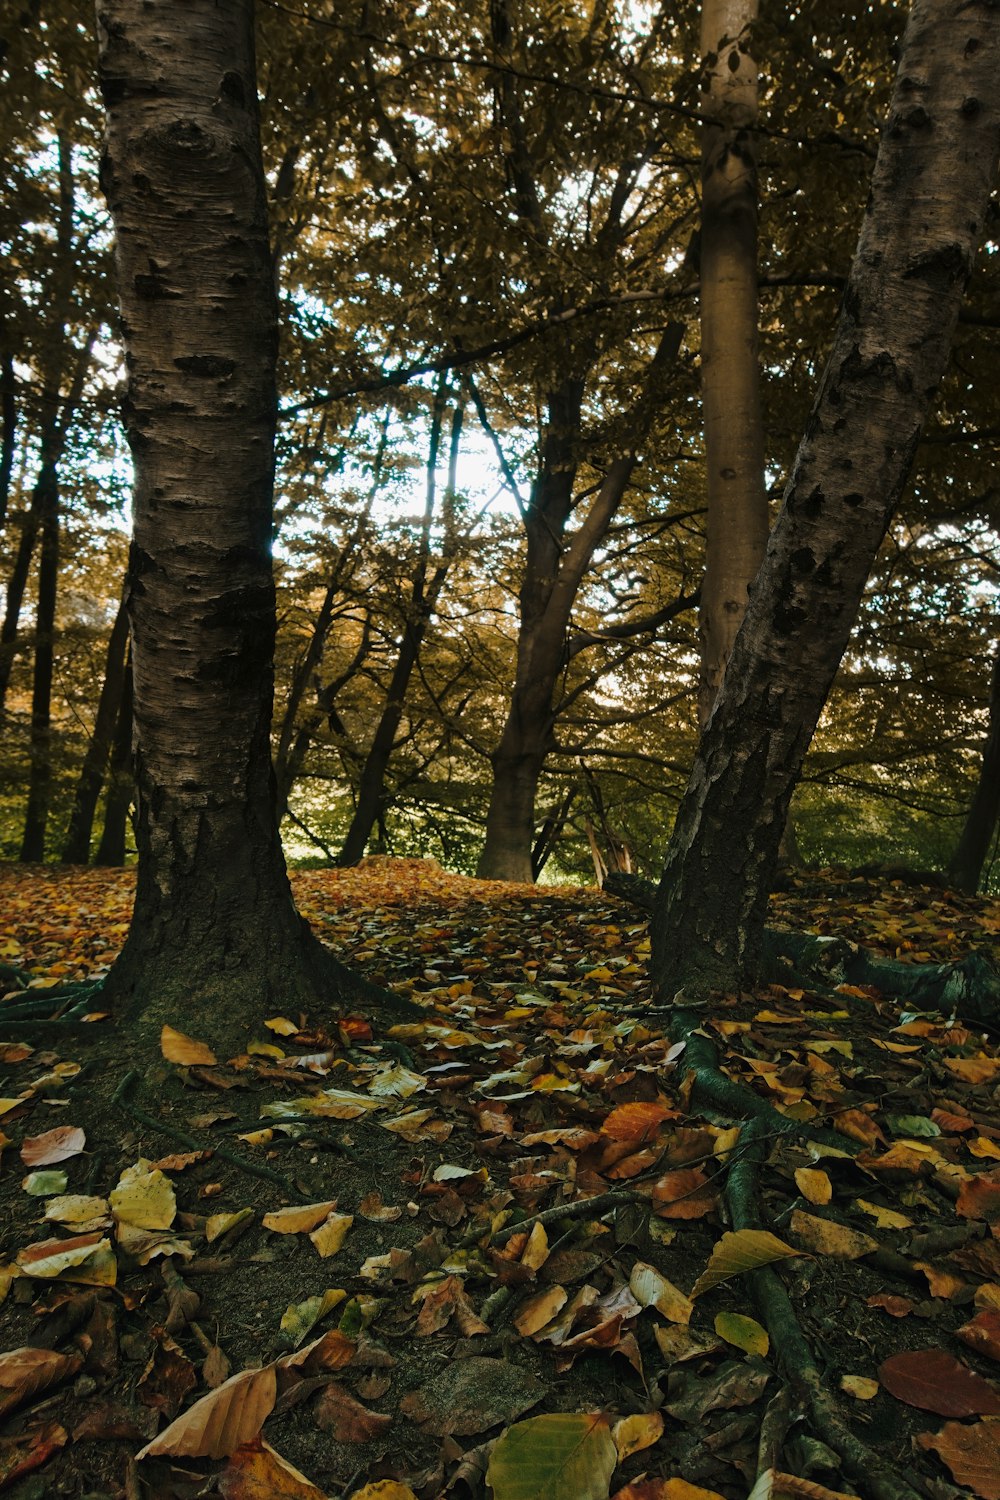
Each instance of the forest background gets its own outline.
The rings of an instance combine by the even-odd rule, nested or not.
[[[657,871],[697,739],[706,511],[699,317],[703,70],[698,7],[431,4],[259,6],[259,70],[274,255],[283,316],[276,535],[280,617],[273,757],[290,858],[352,861],[369,852],[434,854],[455,871],[589,878],[593,856]],[[11,146],[0,210],[0,301],[1,857],[122,863],[131,847],[127,635],[121,597],[128,543],[129,465],[119,424],[122,372],[115,331],[110,225],[97,179],[102,125],[88,18],[35,0],[4,30],[0,128]],[[966,299],[945,385],[866,592],[860,616],[793,804],[793,831],[810,862],[881,860],[937,869],[995,889],[990,843],[1000,787],[989,730],[996,694],[998,380],[991,368],[998,314],[995,217]],[[766,6],[744,41],[761,70],[755,146],[759,202],[760,351],[764,484],[776,508],[830,340],[862,213],[906,11],[902,5]],[[485,814],[498,783],[531,761],[530,788],[503,812],[521,865],[483,856]],[[980,849],[972,870],[954,865],[971,806]],[[532,685],[524,670],[546,629],[550,682]]]

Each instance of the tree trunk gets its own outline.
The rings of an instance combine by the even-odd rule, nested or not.
[[[868,573],[906,482],[917,441],[945,366],[967,276],[995,182],[1000,111],[1000,10],[964,0],[913,0],[886,131],[882,138],[857,251],[833,347],[716,707],[702,739],[668,852],[653,922],[653,973],[660,996],[734,990],[756,971],[767,898],[789,801],[809,742],[847,642]]]
[[[62,863],[86,864],[89,860],[93,821],[114,741],[116,725],[125,690],[127,672],[128,618],[124,597],[119,606],[108,643],[104,676],[92,733],[78,780],[64,845],[60,857]],[[129,717],[128,746],[131,740],[131,707]]]
[[[571,379],[549,396],[549,420],[539,472],[524,518],[528,551],[521,590],[516,666],[510,706],[499,743],[491,758],[494,779],[487,813],[485,841],[477,869],[479,878],[531,882],[536,792],[546,758],[554,746],[555,696],[560,676],[569,658],[568,632],[576,599],[596,550],[607,533],[628,488],[640,448],[651,428],[655,409],[653,396],[663,371],[675,362],[683,335],[683,324],[669,323],[646,373],[646,382],[625,426],[630,435],[629,450],[609,464],[604,478],[584,517],[567,537],[566,531],[573,509],[573,488],[578,465],[584,381]]]
[[[102,179],[117,231],[117,266],[129,384],[124,415],[135,467],[134,530],[127,584],[133,643],[138,873],[134,913],[126,944],[106,983],[119,1012],[139,1019],[143,1036],[164,1021],[210,1033],[222,1046],[241,1045],[267,1005],[319,1005],[339,967],[311,934],[293,904],[278,835],[269,750],[275,621],[271,547],[277,314],[259,139],[251,0],[191,0],[183,7],[144,4],[141,0],[98,0],[102,80],[108,127]]]
[[[746,606],[749,588],[764,556],[768,527],[758,349],[757,228],[757,170],[754,132],[758,110],[758,70],[750,48],[750,29],[758,15],[758,0],[703,0],[701,25],[702,81],[702,199],[700,241],[701,366],[707,501],[705,573],[701,589],[699,719],[702,728],[711,714]]]
[[[24,830],[19,859],[21,863],[40,862],[44,859],[52,777],[51,748],[51,710],[59,560],[60,504],[57,472],[54,465],[45,464],[37,485],[41,539],[38,575],[33,681],[30,727],[30,777]]]
[[[132,759],[133,720],[132,655],[129,649],[124,665],[124,675],[110,751],[102,832],[94,858],[94,865],[101,867],[121,867],[125,863],[128,820],[135,794],[135,786]]]
[[[948,874],[958,888],[973,895],[978,890],[984,863],[995,833],[1000,809],[1000,649],[997,650],[992,670],[989,703],[989,724],[977,785],[959,841],[948,867]]]
[[[383,709],[362,769],[356,807],[336,863],[347,867],[362,860],[373,826],[385,813],[385,780],[406,701],[409,684],[450,566],[446,558],[428,578],[430,555],[430,531],[435,506],[437,465],[443,414],[443,381],[435,405],[427,467],[426,502],[420,550],[412,575],[404,629]],[[445,531],[451,531],[464,408],[460,402],[455,408],[452,423],[445,508]]]
[[[16,448],[17,408],[15,381],[12,354],[5,347],[0,353],[0,532],[6,522]]]

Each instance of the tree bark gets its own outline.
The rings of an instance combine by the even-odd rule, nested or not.
[[[701,368],[707,503],[705,572],[701,590],[699,720],[703,728],[712,711],[747,603],[748,591],[764,556],[768,527],[758,349],[757,227],[757,169],[754,133],[758,110],[758,71],[751,49],[750,29],[758,15],[758,0],[702,0],[701,51],[703,60],[700,261]]]
[[[30,777],[24,829],[19,859],[22,863],[40,862],[44,859],[52,777],[51,748],[51,711],[59,561],[60,519],[60,502],[57,472],[54,464],[44,464],[36,491],[39,501],[40,546],[36,614],[33,682],[30,724]]]
[[[66,836],[60,858],[62,863],[85,864],[89,861],[94,816],[108,766],[128,672],[128,614],[123,596],[114,621],[107,647],[104,676],[92,733],[78,779]],[[129,713],[128,746],[131,740],[131,707]]]
[[[959,841],[948,867],[948,875],[958,888],[973,895],[979,888],[984,863],[996,830],[1000,807],[1000,648],[994,658],[989,697],[989,723],[977,785]]]
[[[267,1005],[317,1006],[346,973],[318,942],[294,908],[277,829],[270,758],[275,602],[271,555],[277,313],[259,138],[251,0],[189,0],[183,7],[132,0],[98,0],[101,82],[107,109],[107,141],[101,177],[117,230],[117,265],[128,378],[125,418],[135,468],[134,531],[127,584],[133,644],[138,873],[134,913],[126,944],[106,983],[117,1011],[137,1023],[142,1040],[163,1021],[209,1033],[222,1046],[241,1046]]]
[[[950,0],[914,0],[858,246],[833,347],[713,716],[702,739],[665,862],[653,925],[653,973],[661,997],[734,990],[756,971],[767,898],[790,796],[851,629],[869,570],[905,485],[918,438],[945,366],[962,296],[995,181],[1000,113],[1000,12],[992,4]]]
[[[0,350],[0,532],[6,523],[16,449],[17,407],[15,380],[12,354],[6,347]]]

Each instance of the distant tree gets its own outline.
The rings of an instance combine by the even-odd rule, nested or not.
[[[903,491],[925,419],[945,367],[962,297],[996,180],[1000,111],[1000,13],[991,5],[970,6],[963,0],[914,0],[855,259],[834,344],[713,716],[704,733],[666,858],[653,925],[653,970],[661,994],[732,991],[754,973],[781,830],[805,753],[851,631],[868,572]]]

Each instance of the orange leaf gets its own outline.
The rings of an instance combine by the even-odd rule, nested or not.
[[[870,1296],[867,1300],[867,1305],[880,1308],[894,1317],[900,1318],[907,1316],[912,1312],[915,1305],[910,1299],[896,1294],[880,1293]]]
[[[678,1118],[678,1112],[669,1108],[660,1101],[626,1103],[615,1108],[605,1119],[601,1127],[601,1133],[611,1139],[636,1145],[654,1136],[663,1120]]]
[[[716,1192],[701,1168],[681,1168],[664,1174],[653,1184],[652,1199],[657,1217],[677,1219],[695,1219],[703,1217],[715,1206]]]
[[[182,1065],[213,1066],[218,1059],[207,1045],[165,1024],[161,1031],[161,1053],[166,1060]]]
[[[970,1487],[981,1500],[1000,1500],[1000,1420],[993,1418],[970,1425],[950,1421],[936,1434],[926,1432],[918,1435],[916,1441],[923,1449],[934,1449],[947,1466],[956,1482]]]
[[[984,1308],[970,1321],[957,1330],[957,1336],[973,1349],[995,1360],[1000,1361],[1000,1310],[993,1308]]]
[[[967,1218],[987,1221],[991,1223],[1000,1219],[1000,1181],[993,1172],[973,1176],[963,1182],[955,1208],[958,1214]]]
[[[945,1066],[952,1074],[968,1084],[978,1084],[991,1081],[1000,1069],[1000,1058],[976,1057],[974,1058],[946,1058],[942,1060]]]
[[[834,1127],[841,1133],[869,1147],[879,1142],[885,1143],[885,1138],[879,1127],[866,1112],[860,1109],[853,1108],[838,1112],[833,1117]]]
[[[286,1460],[260,1438],[251,1443],[242,1445],[233,1453],[227,1466],[217,1478],[216,1483],[225,1500],[324,1500],[324,1494]]]

